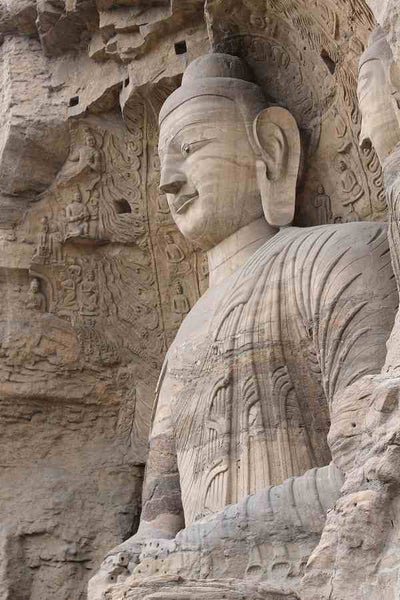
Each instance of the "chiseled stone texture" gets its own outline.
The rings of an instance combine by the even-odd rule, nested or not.
[[[377,21],[383,28],[393,52],[396,61],[400,61],[400,8],[398,2],[395,0],[368,0],[368,3],[373,11]]]
[[[110,598],[277,599],[328,597],[332,569],[336,594],[375,592],[370,578],[363,589],[347,570],[354,549],[358,570],[369,579],[380,543],[388,547],[376,585],[391,571],[386,600],[391,600],[396,578],[396,533],[390,533],[390,514],[396,514],[397,473],[380,474],[369,487],[361,477],[364,458],[392,450],[395,465],[396,408],[389,424],[380,421],[376,431],[388,442],[383,448],[367,423],[379,401],[374,394],[366,408],[360,382],[348,392],[365,408],[356,424],[362,451],[354,462],[350,443],[342,445],[346,485],[318,546],[327,511],[332,507],[344,479],[330,461],[326,438],[331,400],[362,372],[361,356],[369,373],[380,369],[394,308],[384,225],[354,221],[384,221],[386,208],[381,165],[372,147],[359,147],[361,120],[356,96],[357,62],[375,22],[365,0],[291,0],[251,1],[187,0],[0,0],[0,430],[2,457],[0,468],[0,598],[6,600],[84,600],[87,581],[94,573],[92,593],[103,595],[105,579]],[[139,520],[147,444],[158,373],[182,320],[193,325],[193,305],[207,289],[210,266],[216,282],[220,258],[232,251],[230,244],[207,259],[208,242],[198,249],[196,236],[184,238],[170,215],[167,195],[176,194],[162,178],[158,151],[158,114],[163,103],[179,85],[187,64],[211,50],[239,55],[249,64],[264,95],[293,112],[306,146],[301,184],[295,192],[299,154],[294,119],[278,109],[265,113],[255,129],[265,177],[266,140],[281,127],[293,144],[288,178],[263,181],[264,196],[286,198],[279,210],[265,199],[255,228],[246,229],[234,243],[270,234],[263,214],[273,228],[291,223],[315,227],[310,251],[320,252],[323,260],[307,261],[307,252],[296,254],[296,244],[306,246],[307,230],[283,229],[283,235],[293,236],[290,258],[301,263],[296,273],[325,291],[323,271],[349,232],[349,252],[365,257],[358,281],[349,283],[349,301],[356,311],[354,337],[365,320],[382,329],[378,348],[350,338],[341,346],[330,336],[331,350],[321,360],[323,319],[302,286],[295,286],[299,305],[294,308],[290,270],[286,268],[287,304],[274,301],[266,272],[249,289],[266,284],[265,302],[305,335],[283,342],[287,364],[271,364],[271,397],[288,394],[289,424],[282,413],[272,415],[268,453],[246,359],[227,374],[223,358],[237,351],[229,335],[246,344],[244,318],[233,321],[227,297],[221,337],[208,347],[211,378],[201,380],[215,402],[207,420],[219,431],[212,450],[226,461],[226,438],[239,439],[234,452],[248,467],[239,476],[231,464],[227,470],[234,483],[224,496],[224,474],[190,499],[188,477],[180,490],[174,447],[168,431],[153,435],[142,516],[157,521],[157,541],[146,539],[129,553],[119,544],[135,533]],[[187,394],[194,385],[199,347],[183,334],[173,348],[166,379],[159,387],[161,404],[181,368]],[[235,386],[235,395],[246,400],[249,409],[243,435],[229,431],[219,411]],[[398,9],[394,0],[373,4],[398,58]],[[190,525],[175,539],[164,540],[166,530],[183,528],[181,504],[184,496]],[[211,292],[202,306],[213,328],[217,319]],[[296,398],[321,402],[322,410],[298,410]],[[335,232],[326,255],[317,242],[318,233]],[[363,276],[375,282],[366,309]],[[377,320],[374,310],[387,282],[389,286]],[[203,456],[192,473],[198,478],[208,464]],[[230,210],[221,229],[225,233],[237,213]],[[179,213],[185,199],[174,198],[171,203]],[[183,444],[186,453],[208,444]],[[221,198],[228,183],[234,185],[234,177],[221,181]],[[238,257],[225,266],[234,271],[242,258]],[[260,457],[272,457],[268,474]],[[161,486],[153,475],[159,470],[165,475]],[[336,573],[334,551],[343,562]],[[363,546],[359,532],[371,532]],[[379,397],[386,397],[382,385],[378,376]],[[308,556],[313,556],[301,587]],[[187,147],[178,147],[178,155],[186,156]],[[291,375],[296,380],[297,394],[290,385]],[[356,274],[348,263],[344,275]],[[332,322],[345,324],[335,312]],[[325,539],[332,551],[326,559]]]
[[[6,600],[80,600],[86,597],[87,580],[101,562],[106,551],[130,537],[138,525],[148,433],[158,374],[166,351],[184,315],[207,287],[208,267],[203,253],[184,241],[170,219],[165,197],[159,196],[156,114],[167,93],[176,86],[188,55],[210,48],[196,3],[174,3],[172,12],[147,5],[155,25],[141,32],[138,48],[127,61],[128,48],[119,41],[134,37],[129,12],[138,13],[136,1],[131,7],[77,0],[1,0],[0,5],[0,190],[0,422],[1,444],[0,491],[1,537],[0,598]],[[187,38],[188,24],[196,25],[189,51],[182,58],[175,53],[174,43]],[[88,46],[101,27],[105,56],[92,56]],[[161,72],[155,56],[145,59],[143,43],[149,53],[160,43],[166,70]],[[129,60],[136,58],[142,74],[135,79],[129,69]],[[141,95],[135,91],[153,80],[154,94]],[[162,30],[168,12],[169,26]]]
[[[194,60],[184,73],[181,86],[168,97],[160,110],[160,191],[166,194],[173,218],[181,234],[207,251],[210,271],[210,288],[187,314],[167,354],[160,380],[152,426],[139,529],[129,540],[110,551],[89,584],[89,599],[149,597],[141,584],[159,575],[199,579],[199,589],[187,596],[200,599],[205,579],[240,577],[250,588],[256,581],[280,587],[282,593],[317,594],[327,600],[331,584],[338,598],[377,586],[372,569],[382,550],[379,535],[388,514],[378,511],[385,499],[373,490],[351,486],[353,468],[344,466],[350,460],[362,472],[368,450],[376,454],[378,437],[368,437],[367,414],[373,414],[375,395],[360,417],[341,423],[350,399],[366,400],[362,385],[381,370],[399,302],[390,259],[386,225],[374,223],[347,223],[305,228],[292,227],[300,162],[300,134],[295,118],[287,109],[269,104],[244,61],[230,54],[212,53]],[[360,535],[365,537],[364,551],[356,558],[366,581],[363,589],[356,577],[348,584],[348,549],[359,547]],[[367,433],[358,453],[355,434],[350,457],[346,457],[340,442],[358,426]],[[330,570],[328,578],[320,565],[332,529],[338,536],[337,544],[329,543]],[[156,598],[169,597],[163,579],[151,581]],[[329,422],[333,462],[326,442]],[[360,515],[360,526],[354,527],[353,514]],[[344,183],[356,185],[350,175]],[[369,537],[364,530],[371,523]],[[333,567],[340,558],[340,570]]]
[[[125,447],[116,435],[118,407],[85,405],[72,401],[62,406],[56,402],[27,398],[23,400],[14,399],[2,400],[0,417],[1,429],[1,475],[0,512],[4,516],[0,534],[1,578],[0,598],[37,599],[57,597],[63,600],[85,598],[87,576],[106,548],[127,536],[135,525],[140,509],[140,495],[143,469],[124,456]]]
[[[343,472],[345,479],[340,498],[328,516],[320,542],[310,558],[302,584],[301,596],[306,600],[319,600],[349,598],[355,599],[394,600],[398,597],[399,567],[398,555],[399,543],[399,481],[398,472],[399,450],[399,313],[387,344],[387,357],[381,374],[361,379],[334,401],[331,412],[332,424],[328,438],[334,462]],[[390,127],[392,135],[396,130],[399,114],[398,93],[393,76],[393,55],[397,49],[394,43],[391,50],[383,31],[378,28],[371,37],[370,44],[360,61],[359,78],[359,95],[362,118],[363,144],[367,140],[376,148],[382,163],[389,217],[388,235],[395,278],[399,289],[399,233],[400,153],[398,133],[393,137],[387,132]],[[389,3],[382,3],[381,10],[390,12]],[[382,119],[388,121],[388,127],[383,126]]]

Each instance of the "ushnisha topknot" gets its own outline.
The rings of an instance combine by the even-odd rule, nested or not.
[[[182,85],[198,79],[213,78],[232,78],[254,83],[254,78],[248,66],[243,60],[238,57],[226,54],[218,53],[210,53],[202,56],[194,60],[187,68],[183,76]]]
[[[181,86],[168,97],[161,109],[159,119],[160,125],[171,112],[184,103],[192,99],[203,96],[216,96],[228,99],[235,102],[242,113],[246,126],[250,126],[259,112],[270,105],[267,101],[260,87],[254,82],[254,78],[249,67],[241,58],[221,53],[210,53],[196,59],[189,65],[184,73]]]
[[[370,35],[367,48],[366,49],[361,56],[359,62],[359,70],[366,63],[373,60],[379,60],[387,64],[393,62],[393,55],[391,49],[384,32],[380,26],[377,26]]]

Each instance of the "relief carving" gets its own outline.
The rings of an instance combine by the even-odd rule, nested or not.
[[[383,203],[383,179],[374,169],[376,162],[375,152],[367,156],[358,143],[361,121],[356,94],[358,54],[364,50],[367,30],[374,26],[371,12],[361,4],[349,7],[345,18],[343,10],[330,0],[322,0],[306,7],[301,0],[291,0],[287,2],[270,3],[267,10],[261,3],[241,6],[231,2],[229,11],[215,3],[210,4],[207,16],[215,50],[242,56],[252,67],[257,81],[268,96],[273,88],[273,100],[289,109],[295,117],[307,149],[307,168],[303,176],[303,184],[299,193],[296,222],[303,225],[316,221],[315,208],[310,200],[323,172],[325,192],[330,196],[332,212],[344,222],[359,220],[381,220],[385,209]],[[336,183],[335,165],[339,159],[332,153],[334,137],[337,154],[342,154],[347,166],[343,173],[344,187],[341,192]],[[252,19],[266,24],[262,30],[252,25]],[[354,176],[362,192],[354,183]]]
[[[156,574],[161,566],[168,575],[191,576],[205,551],[212,562],[213,573],[243,579],[247,567],[299,584],[307,560],[323,528],[327,510],[339,496],[342,478],[332,463],[327,442],[331,408],[363,375],[378,373],[384,363],[386,341],[393,324],[397,303],[384,224],[354,223],[303,228],[293,227],[301,147],[300,133],[294,117],[288,110],[269,103],[242,59],[217,52],[194,60],[186,70],[181,86],[167,98],[160,112],[160,191],[166,195],[175,224],[188,241],[207,252],[210,275],[210,290],[190,309],[188,280],[176,279],[172,294],[172,312],[185,318],[167,354],[158,389],[139,532],[110,553],[89,586],[89,600],[97,600],[107,589],[112,591],[109,576],[119,564],[121,581],[132,574],[125,582],[127,594],[134,589],[135,581]],[[339,196],[351,213],[366,193],[352,161],[357,152],[353,142],[337,155],[340,169]],[[226,44],[238,44],[284,71],[288,66],[288,50],[266,40],[227,38]],[[315,108],[303,98],[303,123],[310,119]],[[319,202],[327,212],[326,189],[319,189]],[[300,64],[293,66],[294,82],[300,83]]]
[[[21,594],[33,600],[82,596],[85,576],[98,567],[104,548],[112,549],[90,585],[89,600],[176,598],[322,600],[337,598],[395,600],[399,579],[397,504],[400,496],[398,442],[398,374],[400,359],[397,322],[385,347],[397,308],[399,192],[400,71],[383,46],[383,32],[376,32],[366,47],[374,21],[367,0],[200,0],[140,3],[127,0],[31,2],[21,9],[6,1],[1,20],[4,92],[1,166],[0,356],[2,481],[0,503],[7,520],[0,538],[0,586],[6,595]],[[147,438],[154,396],[156,400],[148,460]],[[361,53],[359,99],[356,94],[357,64]],[[11,513],[16,525],[11,535],[6,526]],[[211,46],[216,54],[195,60]],[[143,504],[139,499],[146,460]],[[180,86],[183,64],[189,66]],[[387,220],[392,257],[386,240]]]
[[[83,131],[83,144],[73,148],[63,168],[58,175],[56,179],[57,184],[62,187],[83,181],[87,189],[92,189],[100,179],[100,177],[104,170],[104,167],[102,154],[97,145],[97,141],[90,129],[86,127]]]
[[[35,311],[44,312],[46,311],[46,299],[44,294],[40,290],[40,282],[38,278],[33,278],[31,282],[28,294],[27,293],[26,304],[27,308]]]
[[[179,321],[189,312],[190,308],[189,301],[185,294],[181,283],[177,282],[175,286],[175,292],[172,299],[172,310],[177,316]]]
[[[315,208],[315,224],[319,225],[331,223],[333,222],[333,218],[331,210],[331,200],[329,196],[325,193],[325,189],[322,184],[318,186],[317,191],[313,200],[313,204]]]
[[[353,384],[332,405],[332,424],[328,438],[333,458],[346,476],[340,499],[329,516],[319,544],[309,560],[303,585],[306,600],[316,597],[327,598],[332,594],[360,599],[366,595],[380,600],[384,585],[386,598],[396,598],[399,577],[399,569],[394,519],[397,513],[399,489],[397,476],[393,467],[398,457],[396,442],[398,436],[399,358],[399,316],[397,312],[394,327],[387,344],[388,351],[382,373],[371,377],[363,377]],[[393,100],[390,73],[394,58],[382,30],[378,27],[372,34],[367,48],[360,58],[359,69],[358,95],[362,117],[360,143],[369,162],[369,170],[382,180],[382,170],[372,152],[374,147],[383,169],[389,220],[388,235],[394,274],[399,290],[399,226],[398,213],[400,160],[399,155],[400,134],[396,104]],[[350,568],[346,561],[351,552],[354,560]],[[348,578],[355,568],[358,574],[356,578]]]
[[[72,202],[65,207],[65,215],[67,224],[65,242],[70,238],[83,238],[88,236],[89,232],[89,226],[90,214],[86,205],[83,203],[81,193],[78,187],[77,187],[73,194]]]

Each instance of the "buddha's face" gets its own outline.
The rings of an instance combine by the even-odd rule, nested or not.
[[[382,61],[378,59],[365,62],[361,67],[359,72],[358,93],[359,104],[362,116],[362,127],[360,135],[360,144],[362,148],[367,148],[372,144],[381,162],[391,153],[396,145],[400,140],[400,131]]]
[[[96,144],[94,137],[90,135],[87,135],[86,138],[86,143],[89,147],[93,148],[97,145]]]
[[[249,141],[242,115],[233,101],[225,98],[210,96],[195,98],[176,108],[163,122],[161,127],[159,150],[161,161],[161,192],[166,194],[173,218],[182,234],[205,249],[209,249],[234,233],[240,228],[263,215],[261,202],[256,180],[255,157]]]

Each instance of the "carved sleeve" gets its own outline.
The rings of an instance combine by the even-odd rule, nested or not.
[[[321,372],[322,383],[327,398],[330,402],[336,394],[363,376],[380,372],[386,356],[386,343],[392,328],[398,302],[398,296],[392,270],[388,243],[385,226],[371,223],[356,223],[341,227],[332,233],[327,234],[320,239],[314,250],[313,269],[316,276],[311,273],[312,287],[312,302],[314,313],[312,320],[312,335]],[[315,268],[319,261],[319,268]]]
[[[178,469],[173,428],[171,416],[171,408],[170,395],[163,385],[156,405],[150,440],[150,446],[144,482],[141,520],[151,525],[157,529],[161,528],[160,538],[164,534],[174,536],[183,525],[183,513]]]

